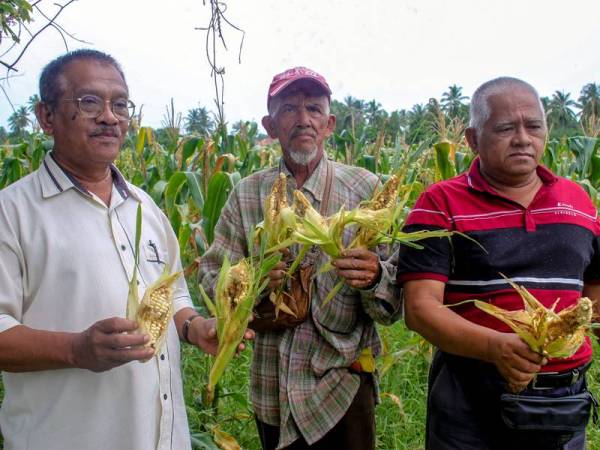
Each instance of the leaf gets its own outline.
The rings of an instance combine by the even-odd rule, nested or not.
[[[194,433],[190,435],[191,442],[194,449],[205,450],[221,450],[215,443],[211,434],[207,432],[202,433]]]
[[[454,163],[450,160],[452,149],[452,144],[447,141],[442,141],[434,144],[436,168],[436,179],[441,180],[446,180],[455,176],[456,174],[456,169]]]
[[[207,194],[202,213],[203,217],[202,224],[208,244],[211,244],[214,239],[214,228],[217,222],[223,207],[233,187],[229,174],[222,172],[217,172],[211,176],[208,187]]]
[[[241,450],[240,446],[233,436],[221,430],[218,425],[213,428],[213,436],[216,443],[222,450]]]

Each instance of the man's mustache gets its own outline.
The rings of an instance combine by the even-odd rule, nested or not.
[[[114,127],[102,127],[95,129],[91,134],[92,137],[101,136],[116,137],[120,137],[121,134],[119,129]]]

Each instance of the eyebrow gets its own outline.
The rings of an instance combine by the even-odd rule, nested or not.
[[[75,95],[80,96],[88,94],[95,95],[99,97],[104,97],[104,93],[97,89],[93,87],[89,88],[84,87],[73,91]],[[113,91],[110,97],[113,98],[129,98],[129,93],[126,89],[114,90]]]

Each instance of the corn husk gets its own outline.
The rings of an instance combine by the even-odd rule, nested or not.
[[[265,238],[267,243],[267,248],[273,248],[286,241],[297,226],[294,209],[287,203],[287,182],[285,174],[280,173],[264,203],[263,210],[263,214],[264,220],[256,225],[255,232],[257,244],[261,239]],[[296,318],[296,315],[287,302],[293,299],[284,291],[285,279],[283,279],[282,287],[270,293],[269,300],[275,305],[275,316],[278,317],[280,310]],[[286,278],[293,275],[305,253],[308,247],[302,247],[299,254],[287,272]]]
[[[217,354],[211,366],[207,388],[206,402],[212,403],[214,399],[215,388],[225,369],[232,359],[244,335],[251,317],[254,304],[269,282],[265,279],[266,275],[279,261],[281,255],[272,255],[266,259],[262,252],[259,258],[244,258],[233,266],[225,256],[217,281],[214,301],[209,298],[201,285],[199,286],[201,294],[208,309],[216,319],[216,325],[218,344]]]
[[[486,302],[478,300],[470,300],[466,302],[474,302],[475,306],[506,324],[528,344],[532,351],[549,358],[567,358],[573,355],[583,343],[586,333],[591,326],[592,314],[592,301],[586,297],[579,298],[577,303],[557,312],[555,310],[558,300],[549,309],[540,303],[527,289],[507,279],[508,283],[517,291],[524,303],[524,310],[508,311]],[[466,303],[461,302],[453,306]]]
[[[140,327],[132,333],[137,334],[147,334],[151,339],[143,346],[154,348],[154,354],[158,354],[166,338],[169,324],[173,315],[173,286],[182,272],[170,273],[170,268],[166,265],[160,277],[148,286],[141,301],[139,299],[137,276],[139,257],[139,245],[141,237],[142,220],[141,215],[141,205],[138,205],[136,220],[135,261],[129,286],[126,314],[126,318],[137,322]]]

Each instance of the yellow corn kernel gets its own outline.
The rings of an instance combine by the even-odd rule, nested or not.
[[[181,271],[170,275],[166,266],[165,270],[158,280],[147,288],[137,310],[135,318],[139,325],[139,332],[150,335],[150,340],[145,346],[155,348],[155,353],[159,352],[166,335],[169,323],[173,313],[173,284],[181,274]]]

